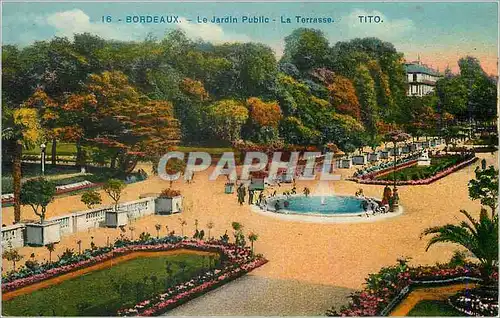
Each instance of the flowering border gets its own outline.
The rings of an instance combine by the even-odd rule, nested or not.
[[[467,160],[453,166],[444,170],[443,170],[431,177],[426,179],[414,180],[397,181],[396,185],[425,185],[429,184],[465,167],[472,164],[478,160],[477,156]],[[361,184],[386,185],[393,185],[395,181],[387,180],[365,179],[353,179],[357,182]]]
[[[462,266],[449,267],[448,265],[409,267],[406,260],[400,260],[399,266],[394,266],[382,268],[378,274],[370,274],[366,281],[366,287],[361,291],[354,292],[350,296],[352,300],[348,305],[341,308],[338,311],[334,309],[327,311],[327,316],[386,316],[407,296],[413,287],[420,286],[445,285],[459,281],[481,281],[479,268],[477,264],[467,263]],[[498,280],[498,270],[492,274],[492,279]]]
[[[212,251],[224,254],[232,264],[243,264],[251,260],[249,248],[242,249],[242,248],[237,249],[234,245],[224,243],[217,241],[207,242],[196,240],[182,240],[178,237],[167,237],[162,240],[170,240],[175,242],[165,242],[161,240],[151,240],[147,242],[129,242],[126,246],[105,247],[90,252],[90,254],[77,255],[72,263],[66,264],[61,262],[49,264],[48,266],[54,266],[45,268],[38,272],[30,272],[22,276],[20,271],[14,273],[8,276],[2,277],[2,292],[5,293],[71,272],[88,267],[101,262],[126,254],[139,251],[165,251],[179,249],[190,249],[202,251]],[[85,259],[81,258],[88,257]]]

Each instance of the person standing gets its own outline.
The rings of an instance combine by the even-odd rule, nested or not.
[[[254,190],[249,190],[249,202],[248,200],[249,205],[252,205],[253,204]]]

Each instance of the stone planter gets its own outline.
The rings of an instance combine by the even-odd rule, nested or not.
[[[436,140],[431,140],[430,142],[430,146],[433,147],[435,147],[437,145]]]
[[[395,148],[390,148],[389,151],[389,156],[393,157],[395,154],[394,155],[395,151],[397,156],[398,156],[402,154],[402,149],[399,147]]]
[[[340,168],[345,169],[350,169],[352,166],[352,159],[350,158],[345,158],[340,160]]]
[[[161,197],[161,196],[155,199],[155,213],[158,214],[167,214],[180,213],[182,210],[182,197],[181,195],[170,198],[168,197]]]
[[[26,224],[26,245],[43,246],[47,245],[51,243],[56,243],[60,242],[60,221],[50,221],[52,222],[36,223],[30,223]]]
[[[411,152],[411,150],[410,146],[403,146],[402,148],[402,152],[403,154],[407,154]]]
[[[226,184],[225,187],[225,193],[228,194],[233,194],[234,192],[234,187],[235,187],[234,183],[230,184]]]
[[[356,155],[352,157],[352,164],[357,165],[363,165],[367,163],[367,156],[365,155]]]
[[[121,210],[113,211],[115,210],[111,211],[106,211],[105,220],[105,225],[108,227],[112,227],[117,228],[115,227],[123,226],[128,224],[128,218],[127,211],[125,210]]]
[[[378,152],[373,152],[375,153],[370,153],[368,156],[368,160],[371,162],[375,162],[379,160],[380,160],[380,156]]]
[[[424,141],[426,142],[422,142],[422,146],[425,150],[425,148],[429,148],[430,146],[430,142],[428,141]]]
[[[381,151],[380,154],[380,158],[383,159],[388,159],[389,157],[389,151]]]
[[[252,178],[249,186],[249,190],[264,190],[264,178]]]

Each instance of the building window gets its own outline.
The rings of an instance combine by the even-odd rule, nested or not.
[[[413,74],[413,82],[417,82],[417,74]]]

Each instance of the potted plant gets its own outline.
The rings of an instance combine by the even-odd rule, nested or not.
[[[114,202],[114,209],[106,212],[105,221],[106,227],[114,227],[114,228],[128,224],[128,216],[126,210],[122,210],[118,208],[118,203],[121,197],[122,192],[126,185],[122,180],[114,179],[110,179],[104,184],[103,188],[106,193]]]
[[[168,189],[163,190],[159,196],[155,200],[155,213],[160,214],[168,214],[177,213],[181,212],[182,208],[182,198],[180,190],[175,190],[170,188],[166,188]]]
[[[56,192],[56,187],[54,183],[43,178],[27,180],[22,186],[20,196],[20,203],[23,205],[27,205],[31,206],[35,214],[40,217],[40,223],[30,223],[26,224],[26,244],[42,246],[52,243],[56,243],[60,241],[60,221],[50,222],[45,221],[46,209],[49,203],[52,202]]]

